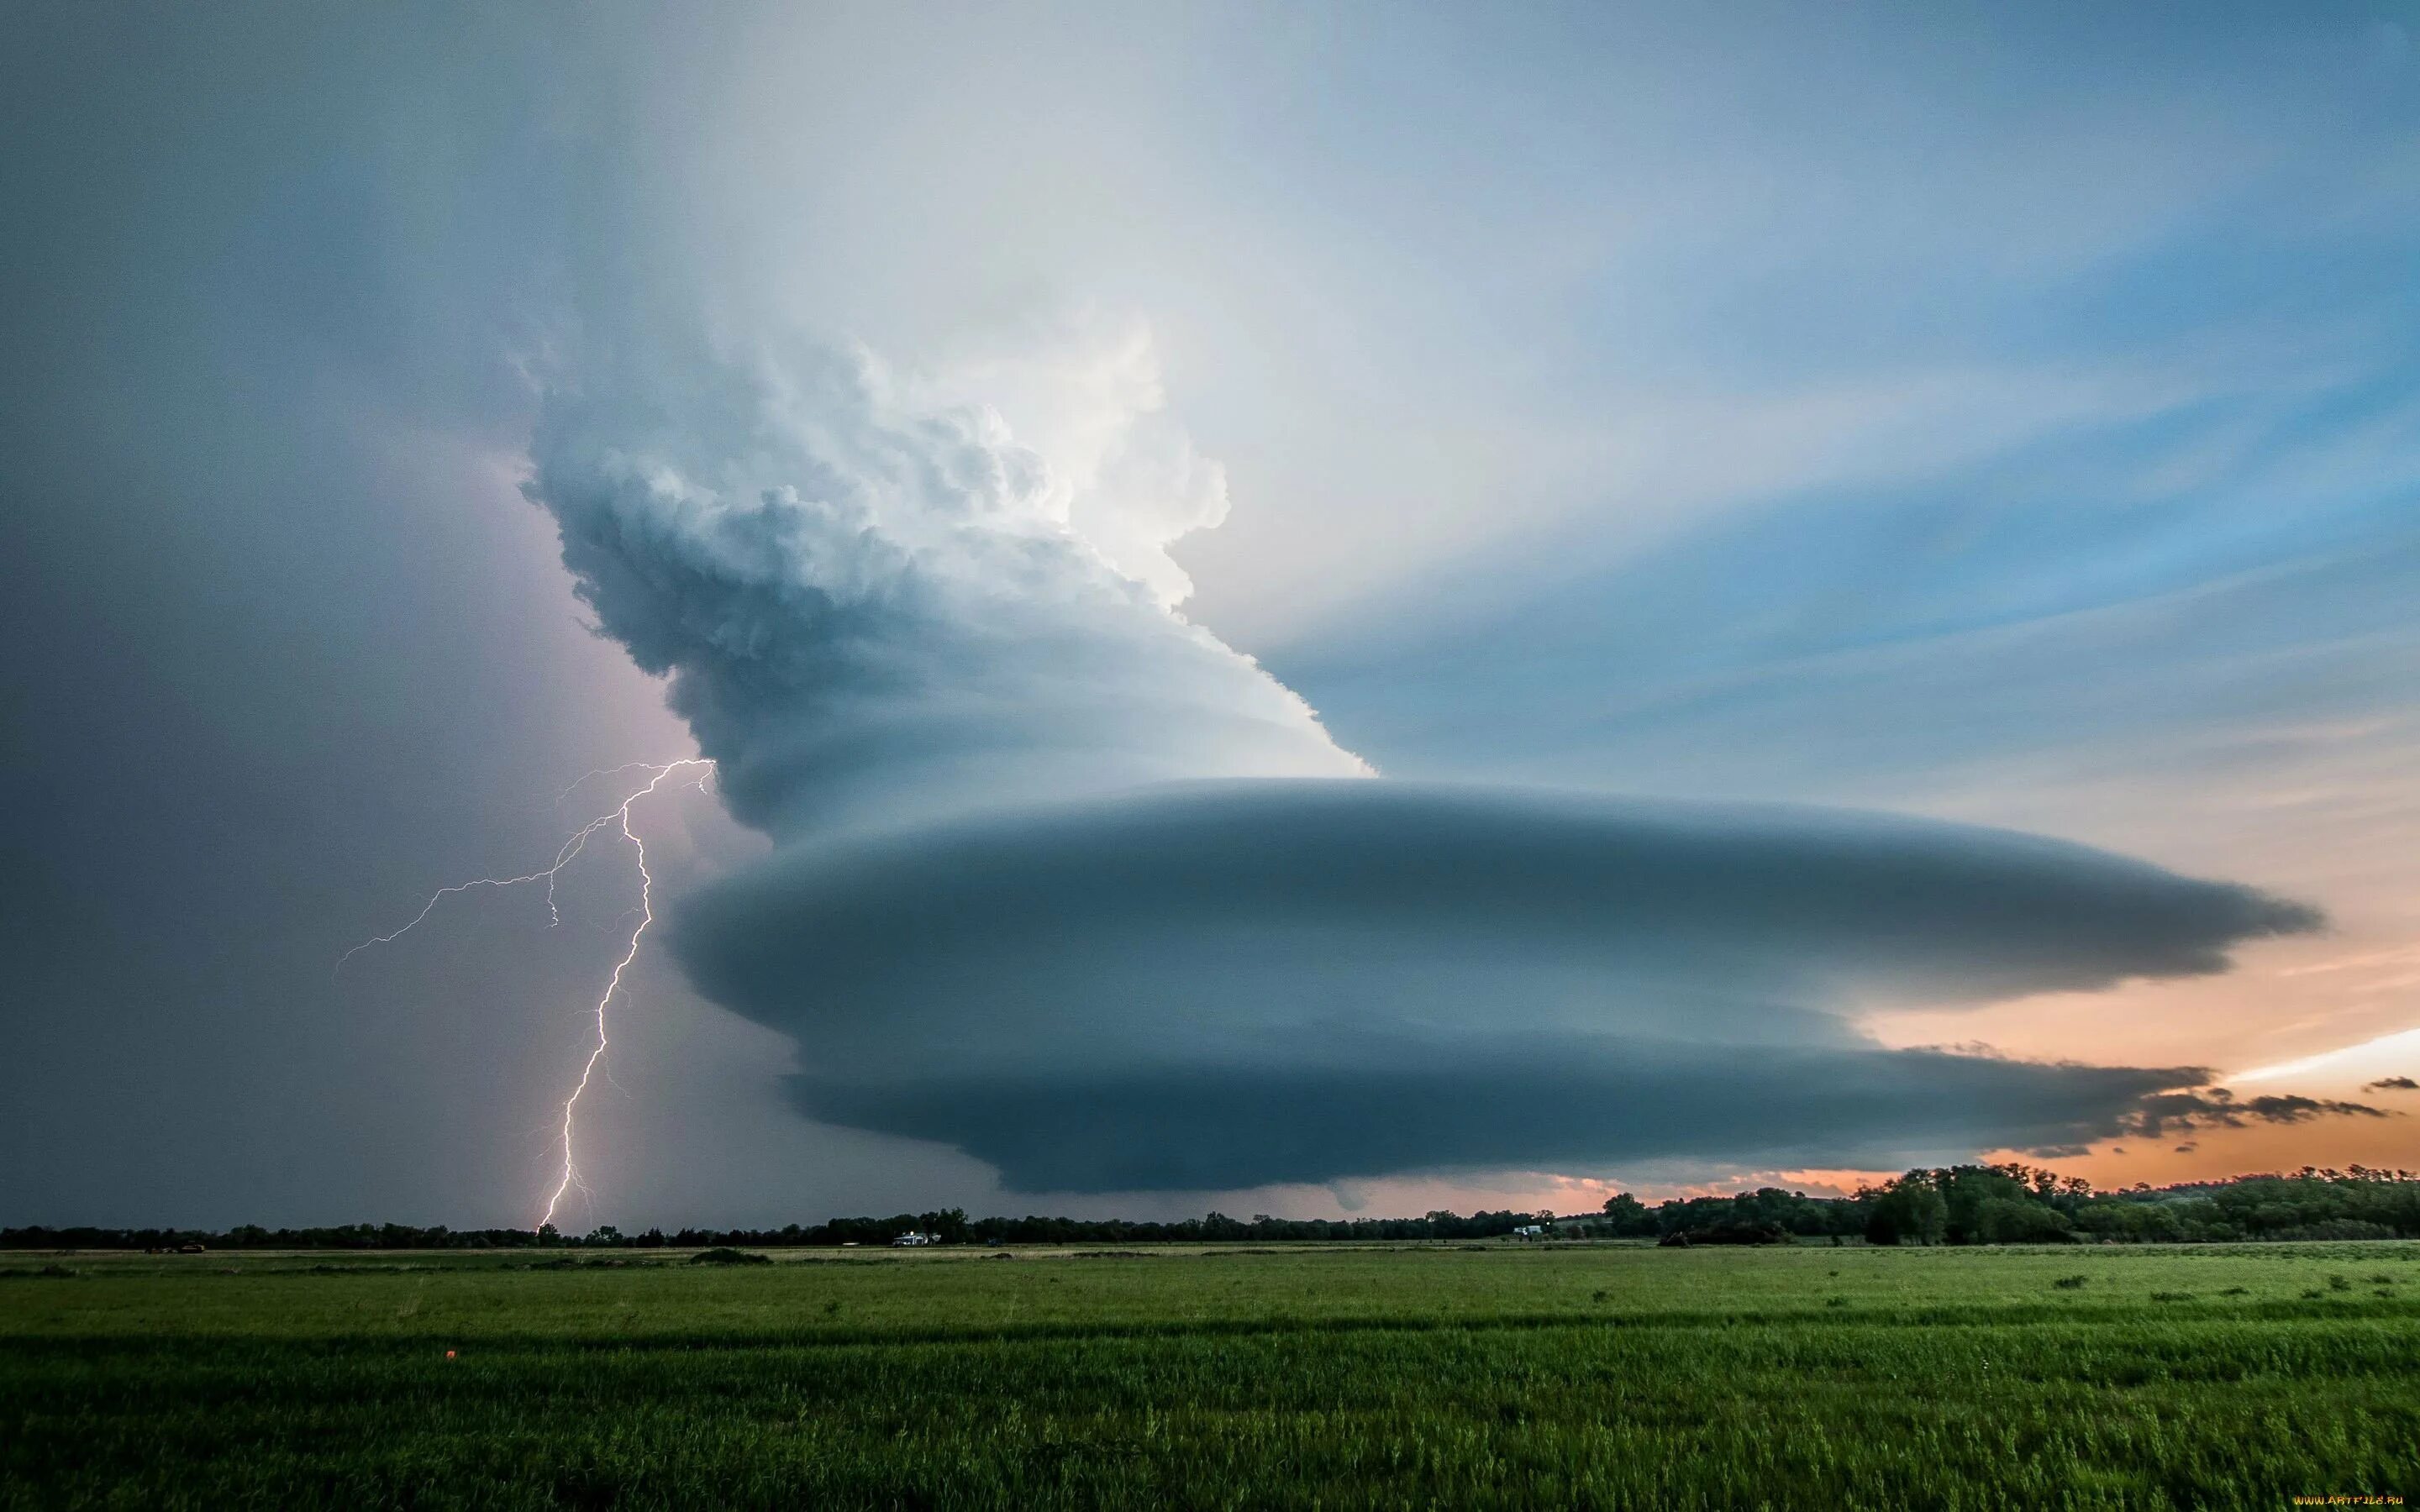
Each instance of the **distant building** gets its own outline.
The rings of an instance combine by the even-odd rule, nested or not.
[[[1512,1237],[1527,1242],[1540,1241],[1545,1237],[1545,1228],[1540,1225],[1532,1224],[1514,1227]]]
[[[892,1247],[922,1247],[939,1243],[939,1235],[917,1230],[910,1230],[896,1237],[891,1242]]]

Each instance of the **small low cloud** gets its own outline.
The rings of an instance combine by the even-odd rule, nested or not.
[[[2407,1075],[2396,1075],[2382,1078],[2365,1084],[2362,1089],[2369,1092],[2387,1091],[2406,1091],[2420,1090],[2420,1082]]]
[[[2401,1114],[2360,1103],[2291,1094],[2268,1094],[2243,1100],[2224,1088],[2165,1093],[2148,1100],[2127,1119],[2128,1132],[2157,1138],[2168,1133],[2214,1128],[2244,1128],[2256,1125],[2296,1125],[2329,1118],[2395,1118]]]

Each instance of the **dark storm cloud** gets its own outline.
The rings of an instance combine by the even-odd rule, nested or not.
[[[1736,971],[1911,986],[1930,998],[2101,988],[2125,978],[2214,973],[2240,940],[2316,929],[2316,911],[2240,886],[2186,879],[2142,862],[2043,837],[1884,815],[1777,806],[1664,803],[1556,792],[1392,782],[1186,783],[1092,805],[1007,813],[931,832],[792,850],[700,904],[692,918],[707,985],[738,996],[830,963],[836,949],[934,920],[955,941],[1021,938],[1076,913],[1104,938],[1176,920],[1208,930],[1261,920],[1411,934],[1435,929],[1482,932],[1545,949],[1572,947],[1644,961],[1723,948]]]
[[[677,924],[679,954],[706,993],[801,1040],[803,1105],[820,1119],[957,1144],[1027,1189],[1215,1188],[1446,1168],[1559,1167],[1664,1156],[1885,1162],[1931,1149],[2071,1145],[2130,1129],[2148,1101],[2205,1083],[2207,1072],[2038,1065],[1933,1051],[1885,1051],[1854,1029],[1850,1013],[1889,1000],[1969,1001],[2221,970],[2234,943],[2317,925],[2309,909],[2075,845],[1922,821],[1786,809],[1650,804],[1567,795],[1369,782],[1183,784],[1094,804],[992,816],[932,829],[794,848],[692,900]],[[2219,1115],[2176,1102],[2162,1119]]]
[[[1375,1043],[1354,1064],[1199,1065],[943,1078],[890,1085],[813,1072],[799,1079],[801,1104],[819,1119],[953,1144],[998,1166],[1008,1187],[1032,1191],[1218,1190],[1410,1171],[1462,1169],[1584,1169],[1616,1162],[1683,1158],[1761,1165],[1830,1163],[1882,1167],[1909,1164],[1937,1150],[2019,1148],[2114,1134],[2135,1099],[2201,1078],[2201,1072],[2039,1065],[1924,1051],[1775,1048],[1744,1058],[1705,1046],[1644,1045],[1617,1037],[1541,1037],[1510,1042]]]

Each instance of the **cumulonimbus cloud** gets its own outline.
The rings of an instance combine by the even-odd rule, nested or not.
[[[1078,385],[1042,452],[948,380],[897,378],[869,358],[822,355],[785,363],[690,363],[563,391],[548,406],[528,492],[559,520],[566,559],[600,626],[670,684],[737,816],[773,837],[775,854],[680,909],[675,943],[703,992],[800,1041],[802,1107],[827,1120],[957,1145],[1025,1190],[1215,1189],[1451,1168],[1572,1168],[1649,1157],[1865,1163],[1984,1147],[2061,1147],[2177,1117],[2207,1071],[2045,1065],[1878,1044],[1857,1016],[1890,1003],[1952,1004],[2221,970],[2240,941],[2316,927],[2313,912],[2260,893],[2040,838],[1892,817],[1374,781],[1288,689],[1174,610],[1185,585],[1163,548],[1224,510],[1223,483],[1160,418],[1151,382]]]
[[[644,670],[670,675],[672,705],[689,720],[737,817],[779,838],[1198,776],[1358,776],[1368,767],[1333,743],[1305,702],[1239,654],[1172,612],[1164,595],[1185,586],[1160,548],[1218,511],[1199,498],[1209,485],[1187,445],[1156,424],[1152,388],[1078,385],[1066,403],[1100,412],[1070,425],[1091,468],[1080,487],[1010,434],[998,412],[969,403],[934,408],[869,355],[814,351],[743,367],[699,359],[673,365],[684,381],[594,381],[551,399],[535,439],[530,495],[554,515],[582,598]],[[1072,522],[1117,518],[1115,559]]]

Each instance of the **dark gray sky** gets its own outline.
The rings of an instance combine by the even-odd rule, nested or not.
[[[2096,1176],[2200,1174],[2191,1163],[2113,1165],[2109,1134],[2168,1068],[2293,1069],[2277,1088],[2335,1096],[2412,1068],[2420,922],[2413,335],[2420,108],[2410,8],[2387,3],[1985,20],[1880,6],[1832,18],[1645,8],[1484,20],[1449,8],[907,18],[738,5],[506,20],[476,7],[34,7],[1,61],[0,446],[0,756],[10,795],[0,887],[0,1222],[527,1221],[551,1183],[555,1116],[637,896],[626,847],[603,846],[566,874],[560,926],[534,889],[447,901],[409,938],[334,965],[452,881],[530,872],[620,791],[590,769],[706,749],[724,797],[667,791],[638,810],[668,915],[713,878],[779,942],[823,927],[781,878],[849,892],[874,827],[909,875],[1013,809],[1004,889],[906,894],[948,965],[787,960],[780,991],[728,985],[666,933],[636,960],[586,1129],[584,1222],[772,1221],[929,1203],[1190,1211],[1209,1198],[1305,1211],[2085,1143]],[[1497,786],[1889,809],[1903,852],[2005,882],[2033,863],[1953,820],[2084,841],[2042,903],[2104,919],[2111,876],[2137,878],[2161,922],[2064,975],[2010,971],[2031,935],[1923,925],[1803,941],[1792,970],[1730,968],[1776,936],[1719,888],[1699,898],[1704,959],[1643,963],[1605,941],[1518,961],[1485,911],[1341,874],[1277,922],[1216,903],[1254,874],[1171,872],[1148,909],[1107,861],[1133,840],[1094,810],[1135,783],[1342,776],[1369,765],[1405,784],[1379,832],[1334,842],[1403,878],[1481,846],[1507,883],[1636,917],[1634,887],[1567,853],[1606,823],[1589,798],[1489,795]],[[2010,1115],[1879,1133],[1811,1103],[1777,1132],[1635,1135],[1657,1096],[1704,1104],[1737,1042],[1774,1052],[1726,1093],[1743,1105],[1829,1075]],[[2211,1166],[2415,1154],[2401,1120],[2323,1120],[2201,1140]],[[1557,1119],[1474,1115],[1426,1142],[1377,1137],[1454,1062],[1484,1067],[1483,1109],[1544,1086]],[[1822,897],[1857,896],[1789,821],[1737,810],[1720,825]],[[1274,795],[1219,828],[1252,864],[1286,870],[1311,820]],[[2075,1078],[1914,1052],[1965,1041],[2099,1069]],[[2332,933],[2298,927],[2210,878],[2324,909]],[[1136,1017],[1084,1056],[1065,1037],[1113,997]],[[946,1074],[860,1072],[868,1067],[991,1046]],[[1004,949],[989,921],[1011,899],[1046,916]],[[1270,1103],[1350,1109],[1343,1129],[1270,1119]]]

